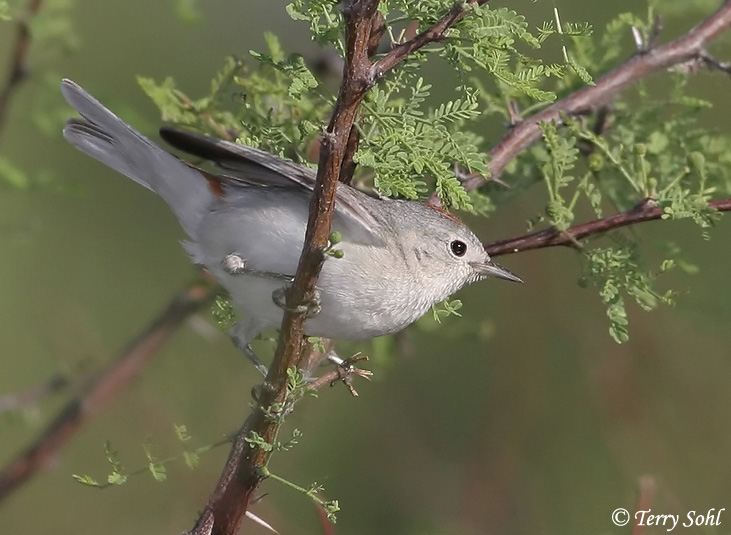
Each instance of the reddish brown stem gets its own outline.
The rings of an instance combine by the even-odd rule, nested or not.
[[[481,5],[487,3],[487,0],[469,0],[464,3],[457,1],[446,15],[431,27],[408,41],[397,45],[385,56],[373,64],[372,70],[373,78],[378,79],[410,55],[428,44],[443,39],[448,30],[467,15],[472,5]]]
[[[344,6],[346,34],[346,59],[339,95],[329,124],[322,138],[317,178],[311,203],[304,245],[295,279],[287,295],[285,311],[276,352],[266,378],[255,410],[238,433],[218,485],[197,524],[190,533],[194,535],[233,535],[237,533],[251,499],[262,479],[260,468],[266,464],[270,452],[250,445],[245,439],[254,431],[267,442],[272,442],[277,423],[266,416],[268,408],[282,404],[286,398],[287,370],[294,367],[302,370],[305,363],[302,356],[305,316],[304,312],[293,312],[312,300],[316,282],[324,260],[323,252],[329,239],[337,181],[348,176],[350,160],[355,143],[348,143],[359,106],[367,92],[381,76],[419,48],[442,37],[448,28],[462,18],[467,11],[459,3],[433,27],[392,51],[374,65],[369,58],[382,31],[377,10],[379,0],[352,0]],[[478,1],[470,0],[469,5]]]
[[[591,236],[599,235],[624,226],[660,219],[663,214],[663,209],[650,202],[643,202],[634,209],[574,226],[562,232],[554,228],[547,229],[519,237],[496,241],[484,244],[485,248],[491,256],[497,256],[541,248],[563,245],[572,246],[578,241]],[[719,211],[731,211],[731,199],[723,199],[710,202],[709,206]]]
[[[25,482],[34,474],[51,462],[62,445],[84,425],[101,412],[116,395],[136,378],[164,344],[184,321],[189,316],[208,304],[215,294],[210,284],[201,282],[193,285],[176,296],[162,313],[106,368],[90,379],[77,397],[65,406],[34,443],[0,473],[0,501]]]

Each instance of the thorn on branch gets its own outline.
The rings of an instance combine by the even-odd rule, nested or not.
[[[657,46],[660,34],[662,33],[663,27],[663,18],[659,15],[654,18],[653,24],[650,30],[647,45],[647,50],[652,50]]]
[[[515,100],[509,99],[507,102],[507,109],[509,114],[510,120],[508,127],[512,128],[518,124],[523,120],[520,109],[518,104]]]
[[[645,44],[639,28],[635,26],[632,26],[631,29],[636,48],[639,53],[643,53],[646,52]]]
[[[719,70],[731,75],[731,62],[723,62],[710,55],[706,50],[702,50],[699,55],[700,61],[706,66],[712,70]]]
[[[466,173],[463,168],[455,162],[453,166],[453,170],[456,177],[461,182],[465,182],[479,177],[486,183],[493,182],[502,186],[508,189],[512,189],[512,186],[504,181],[497,177],[485,177],[477,173]]]
[[[663,27],[662,23],[662,19],[660,16],[656,16],[645,40],[638,27],[634,26],[631,27],[632,33],[638,53],[643,54],[648,52],[656,47],[661,32]]]

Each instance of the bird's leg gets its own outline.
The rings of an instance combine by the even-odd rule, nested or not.
[[[265,377],[267,376],[268,370],[267,366],[262,362],[258,358],[251,347],[248,343],[244,344],[240,343],[239,339],[233,334],[229,335],[236,346],[253,364],[260,373]]]
[[[306,313],[308,317],[313,317],[319,314],[321,310],[321,300],[319,290],[315,289],[315,294],[314,299],[310,302],[290,310],[286,305],[286,292],[288,288],[294,281],[294,277],[290,275],[252,269],[247,266],[247,260],[237,253],[231,253],[224,257],[221,263],[223,270],[230,275],[249,275],[276,280],[286,281],[286,286],[276,289],[272,294],[272,298],[275,304],[281,308],[288,311],[302,313]]]
[[[265,377],[267,376],[268,370],[267,366],[257,357],[249,343],[251,336],[247,335],[249,331],[246,327],[246,323],[237,322],[229,331],[229,336],[234,344],[254,365],[257,370]]]
[[[294,276],[285,274],[258,270],[247,267],[247,260],[237,253],[230,253],[221,260],[221,265],[224,271],[230,275],[248,275],[271,279],[284,281],[290,284],[294,281]]]

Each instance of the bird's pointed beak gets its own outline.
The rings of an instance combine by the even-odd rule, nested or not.
[[[509,270],[493,261],[490,260],[485,262],[472,262],[471,265],[480,275],[486,276],[490,276],[499,278],[519,283],[523,283],[523,280]]]

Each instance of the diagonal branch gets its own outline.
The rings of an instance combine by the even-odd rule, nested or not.
[[[577,241],[593,236],[599,235],[621,227],[649,221],[661,219],[664,212],[662,207],[657,206],[652,200],[647,199],[631,210],[591,221],[571,227],[563,232],[553,228],[543,230],[515,238],[493,241],[483,245],[491,256],[497,256],[554,246],[574,246]],[[723,199],[709,202],[709,207],[719,211],[731,211],[731,199]]]
[[[417,35],[408,41],[397,45],[385,56],[374,63],[372,67],[372,72],[374,80],[379,78],[409,56],[418,50],[431,43],[443,39],[447,31],[468,14],[471,6],[485,4],[489,0],[469,0],[465,2],[456,1],[448,13],[432,26],[423,32]]]
[[[686,34],[666,44],[636,55],[618,67],[598,79],[596,85],[585,87],[516,125],[502,140],[488,152],[489,160],[487,165],[491,179],[499,178],[505,168],[518,154],[531,145],[540,137],[539,123],[555,121],[560,123],[562,114],[570,115],[583,114],[601,108],[616,98],[618,94],[648,75],[666,68],[704,57],[707,45],[716,39],[731,26],[731,1],[726,0],[722,6],[713,14]],[[470,191],[478,188],[486,183],[487,178],[477,175],[470,178],[463,183],[466,190]],[[432,195],[429,202],[438,203],[438,197]]]
[[[101,412],[116,395],[138,377],[150,359],[154,357],[162,346],[188,317],[208,304],[216,293],[210,283],[198,282],[176,295],[163,312],[111,363],[84,386],[80,394],[65,406],[32,445],[0,472],[0,502],[54,459],[58,451],[80,428]]]

